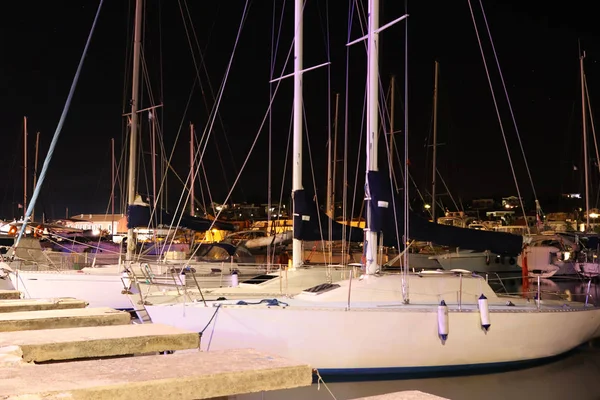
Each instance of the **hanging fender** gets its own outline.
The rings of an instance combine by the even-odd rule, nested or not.
[[[491,325],[490,321],[488,301],[485,295],[481,294],[478,300],[478,305],[480,316],[480,321],[482,329],[487,332]]]
[[[8,232],[8,235],[12,236],[16,236],[17,232],[17,227],[13,225],[14,226],[11,226]]]
[[[509,262],[510,265],[515,265],[516,261],[514,257],[510,257]]]
[[[449,332],[448,308],[444,300],[443,299],[438,307],[438,335],[443,345],[447,339]]]
[[[489,265],[490,263],[490,257],[489,253],[486,253],[485,261],[486,265]]]

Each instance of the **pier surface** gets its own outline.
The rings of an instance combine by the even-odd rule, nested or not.
[[[190,399],[208,399],[264,391],[287,389],[312,385],[312,368],[305,364],[295,362],[249,349],[208,352],[184,352],[167,355],[158,355],[37,365],[24,363],[15,364],[9,367],[0,365],[0,398],[13,400],[62,399],[67,398],[81,400],[122,400],[136,398],[149,400]]]
[[[0,300],[11,299],[20,299],[21,297],[21,292],[16,290],[0,290]]]
[[[54,329],[7,332],[0,333],[0,347],[18,346],[22,352],[22,360],[29,362],[41,362],[53,360],[70,360],[88,358],[120,356],[177,350],[195,349],[199,347],[199,338],[198,333],[160,324],[142,324],[134,325],[125,325]]]
[[[15,312],[30,311],[53,310],[63,309],[84,308],[89,304],[85,301],[71,298],[55,298],[53,299],[7,299],[9,300],[0,299],[0,313]]]
[[[32,311],[0,313],[0,332],[48,329],[53,329],[83,327],[115,325],[122,325],[129,324],[131,320],[129,313],[108,308],[82,308],[80,309],[70,309],[54,310]]]

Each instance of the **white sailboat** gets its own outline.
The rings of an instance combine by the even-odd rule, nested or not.
[[[460,272],[445,272],[383,276],[378,274],[375,253],[377,232],[367,229],[366,274],[357,279],[343,280],[316,292],[304,292],[292,298],[277,298],[260,301],[223,301],[188,304],[165,304],[145,307],[153,322],[168,324],[195,330],[203,334],[201,346],[204,351],[246,346],[308,363],[322,374],[347,374],[421,372],[467,369],[546,358],[563,353],[599,335],[600,325],[600,309],[582,303],[514,298],[503,298],[496,295],[485,280],[477,275]],[[378,0],[369,0],[368,60],[369,64],[368,107],[368,177],[377,167],[376,156],[378,79]],[[302,0],[296,0],[295,57],[301,57]],[[370,187],[367,177],[367,186],[372,196],[376,187]],[[296,79],[300,79],[300,68],[296,68]]]
[[[26,228],[21,226],[21,231],[10,251],[10,256],[5,258],[0,264],[0,269],[3,275],[8,275],[13,289],[21,290],[26,298],[51,297],[75,297],[88,300],[91,306],[100,305],[117,308],[123,308],[128,304],[125,296],[119,295],[122,287],[121,274],[89,274],[82,271],[60,271],[44,256],[38,238],[21,237]],[[51,151],[56,144],[57,139],[67,114],[68,107],[72,98],[78,77],[81,71],[84,57],[82,57],[80,62],[64,109],[51,145]],[[31,200],[26,211],[25,225],[28,217],[32,214],[34,205],[49,164],[49,158],[52,152],[49,151],[41,172],[40,177]],[[87,51],[98,17],[100,9],[98,9],[84,51],[84,56]],[[139,51],[139,31],[136,31],[136,45]],[[20,251],[25,253],[22,257],[18,256]],[[141,17],[141,9],[137,17]]]
[[[587,140],[588,142],[586,109],[587,110],[589,106],[589,94],[587,90],[587,82],[584,67],[585,51],[580,56],[580,71],[582,107],[582,127],[583,141],[584,163],[585,187],[585,211],[586,218],[585,231],[595,238],[595,245],[589,246],[585,246],[581,243],[577,243],[577,247],[581,249],[576,253],[575,271],[584,278],[592,278],[600,276],[600,260],[598,257],[599,252],[598,235],[593,233],[592,227],[590,224],[590,216],[591,212],[589,198],[589,178],[588,165],[589,161],[588,157]],[[592,118],[592,112],[590,108],[590,118]],[[575,239],[579,242],[579,238],[577,235]],[[593,132],[593,119],[591,119]]]
[[[293,296],[303,291],[316,292],[332,287],[338,281],[346,279],[358,269],[356,265],[326,265],[321,263],[306,265],[302,241],[293,234],[303,229],[312,229],[308,223],[314,224],[319,228],[328,229],[325,224],[315,223],[322,216],[317,207],[306,199],[302,183],[303,138],[302,103],[302,73],[296,73],[294,79],[293,158],[292,164],[293,194],[295,200],[293,224],[293,230],[248,240],[242,243],[246,248],[253,249],[292,241],[292,258],[287,265],[271,265],[268,270],[254,276],[241,277],[236,274],[219,287],[208,287],[204,285],[188,288],[173,287],[172,283],[168,285],[153,284],[145,279],[134,279],[134,289],[129,295],[133,309],[139,311],[141,306],[147,307],[162,304],[179,304],[184,306],[189,303],[203,303],[225,299],[254,300],[266,297]],[[294,63],[294,71],[302,71],[302,38],[296,40]],[[337,241],[345,235],[338,230],[336,234],[332,232],[324,232],[320,229],[317,236],[327,237],[329,233]],[[300,213],[297,203],[301,201],[306,208]],[[339,223],[332,221],[334,227],[340,227]],[[361,237],[363,233],[355,230]],[[349,238],[352,234],[346,234]],[[358,235],[354,235],[355,240]]]
[[[172,277],[174,268],[181,270],[189,266],[199,272],[209,272],[221,263],[200,263],[192,261],[181,260],[152,263],[141,261],[134,261],[135,244],[134,229],[130,227],[127,234],[127,250],[125,263],[98,267],[89,267],[78,270],[64,270],[54,264],[45,256],[37,239],[21,238],[18,245],[14,248],[12,260],[0,263],[0,269],[9,277],[13,288],[22,292],[26,298],[57,297],[73,297],[85,299],[91,307],[109,307],[119,309],[131,309],[131,302],[123,292],[129,283],[129,274],[150,274],[154,276]],[[133,56],[132,89],[130,120],[130,129],[128,182],[128,206],[133,207],[140,206],[140,198],[136,194],[136,157],[139,150],[137,143],[138,135],[139,103],[139,79],[141,52],[143,0],[136,0]],[[233,263],[227,263],[226,268],[236,269],[238,266]],[[20,251],[24,256],[19,256]]]

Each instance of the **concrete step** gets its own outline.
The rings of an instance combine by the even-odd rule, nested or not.
[[[129,399],[162,400],[206,399],[265,391],[287,389],[312,385],[312,368],[305,364],[295,362],[249,349],[207,352],[186,352],[164,355],[81,361],[39,365],[22,363],[10,366],[0,366],[0,399],[42,399],[75,398],[79,400]]]
[[[0,300],[11,299],[20,299],[21,297],[21,292],[16,290],[0,290]]]
[[[29,311],[50,310],[63,309],[84,308],[89,304],[85,301],[72,298],[56,298],[52,299],[26,299],[0,300],[0,313],[14,312]]]
[[[109,308],[82,308],[78,309],[48,310],[19,312],[0,313],[0,332],[6,332],[32,330],[69,328],[114,325],[122,325],[129,324],[131,320],[129,312],[119,311]]]
[[[85,358],[94,358],[130,355],[177,350],[195,349],[199,347],[199,337],[198,333],[160,324],[131,325],[124,325],[38,330],[10,332],[0,332],[0,347],[18,346],[21,350],[23,360],[29,362],[40,362],[54,360],[71,360]]]

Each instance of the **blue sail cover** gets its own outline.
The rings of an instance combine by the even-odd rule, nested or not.
[[[295,239],[307,241],[329,240],[329,223],[332,226],[331,235],[332,240],[342,240],[344,225],[334,221],[319,209],[313,200],[309,199],[305,190],[303,189],[294,191],[293,196],[294,208],[293,212],[294,228],[293,234]],[[346,226],[345,239],[351,242],[362,242],[364,239],[363,229],[359,228]]]
[[[382,176],[379,171],[367,171],[367,180],[366,191],[371,214],[368,220],[368,228],[372,231],[381,232],[385,225],[385,221],[393,218],[393,214],[390,215],[390,210],[392,210],[391,197],[390,190],[380,190],[386,187],[383,182]]]
[[[478,230],[451,226],[433,223],[409,210],[409,239],[431,242],[438,245],[455,247],[477,251],[489,251],[496,254],[506,256],[515,256],[521,253],[523,245],[523,236],[502,232]],[[370,194],[375,216],[371,229],[380,228],[378,231],[383,233],[383,246],[396,246],[404,241],[400,240],[403,233],[404,219],[403,202],[402,198],[396,198],[394,202],[390,201],[387,209],[377,206],[379,202],[391,199],[392,190],[390,185],[379,172],[371,171],[368,176]]]
[[[176,224],[179,218],[168,212],[163,210],[157,210],[151,217],[151,210],[149,206],[139,205],[129,205],[127,216],[127,229],[138,227],[156,226],[159,221]],[[185,228],[200,232],[213,228],[221,230],[234,231],[235,229],[234,225],[230,223],[218,221],[213,221],[208,219],[183,215],[178,223],[179,227]]]
[[[466,228],[457,227],[433,223],[418,215],[411,211],[409,215],[409,237],[416,240],[432,242],[436,244],[478,251],[489,251],[499,255],[516,257],[522,251],[523,243],[523,236],[503,232],[479,230]]]

